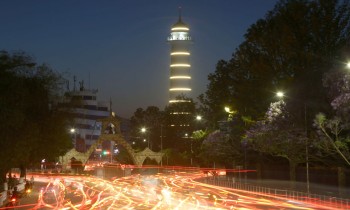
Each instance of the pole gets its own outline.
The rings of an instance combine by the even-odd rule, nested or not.
[[[161,146],[161,152],[164,152],[162,151],[163,149],[163,126],[161,123],[161,143],[160,148]],[[163,156],[162,154],[161,161],[161,165],[162,167],[162,162]]]
[[[113,156],[114,150],[113,149],[114,141],[110,141],[110,162],[111,164],[113,160]]]
[[[306,154],[306,178],[307,186],[307,190],[308,196],[310,192],[309,177],[309,168],[308,151],[308,144],[307,127],[307,116],[306,103],[304,103],[304,113],[305,129],[306,145],[306,152],[305,150]]]
[[[308,196],[310,192],[309,177],[309,168],[308,153],[308,140],[306,140],[306,170],[307,186],[307,190]]]
[[[192,137],[190,141],[191,141],[191,167],[193,164],[193,158],[192,160],[193,155],[192,142]]]

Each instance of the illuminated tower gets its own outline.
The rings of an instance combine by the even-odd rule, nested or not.
[[[189,61],[190,53],[189,49],[192,42],[189,33],[189,27],[182,21],[181,16],[181,12],[179,9],[179,18],[177,22],[172,26],[170,35],[168,38],[168,42],[170,43],[171,49],[170,54],[171,58],[170,65],[170,76],[169,99],[169,103],[179,102],[183,102],[185,101],[178,100],[176,96],[184,95],[182,96],[188,97],[191,90],[190,82],[191,78],[190,73],[190,68],[191,66]]]

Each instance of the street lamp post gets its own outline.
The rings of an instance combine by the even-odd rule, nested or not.
[[[161,123],[160,127],[161,125],[161,142],[160,147],[162,153],[163,151],[162,152],[163,148],[163,126]],[[161,167],[162,165],[162,161],[163,157],[162,155],[161,162]]]
[[[75,128],[71,128],[70,131],[71,134],[74,134],[73,143],[74,148],[76,148],[76,129]]]
[[[147,136],[148,148],[150,148],[150,144],[149,133],[147,133]],[[142,127],[141,130],[142,133],[144,133],[148,132],[146,128],[144,127]]]
[[[307,114],[306,103],[304,103],[304,121],[305,139],[306,139],[305,146],[306,164],[306,177],[307,191],[308,195],[310,193],[309,176],[309,166],[308,149],[308,145],[307,128]],[[284,95],[284,93],[280,91],[276,93],[276,95],[277,97],[283,99]],[[350,63],[347,64],[350,66]]]

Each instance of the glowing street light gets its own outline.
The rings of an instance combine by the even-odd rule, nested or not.
[[[226,106],[225,106],[224,110],[228,113],[230,113],[230,108]]]
[[[197,121],[201,121],[202,120],[202,116],[198,115],[197,114],[196,119]]]
[[[350,61],[346,64],[346,68],[350,69]]]
[[[276,94],[277,97],[279,98],[283,98],[284,97],[284,93],[280,91],[279,90]]]
[[[228,114],[228,120],[226,121],[231,121],[233,116],[236,112],[237,111],[231,110],[231,108],[227,106],[224,107],[225,112],[229,113]]]
[[[73,143],[74,149],[76,146],[76,139],[77,135],[76,137],[77,132],[76,134],[76,129],[75,128],[71,128],[70,131],[71,134],[74,134]]]
[[[148,130],[144,127],[142,127],[141,130],[142,133],[146,133],[147,131]],[[150,143],[149,132],[148,133],[148,139],[147,137],[148,145],[148,149],[150,147]],[[144,143],[146,140],[147,139],[144,139]]]

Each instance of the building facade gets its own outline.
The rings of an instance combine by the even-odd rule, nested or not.
[[[63,103],[61,102],[62,106],[69,103],[72,107],[68,110],[73,115],[74,121],[70,129],[69,130],[71,134],[73,144],[76,150],[80,152],[85,152],[91,145],[95,143],[101,134],[102,124],[103,123],[96,121],[110,116],[111,112],[110,106],[110,102],[97,100],[97,94],[98,90],[88,89],[84,88],[83,82],[81,82],[79,90],[74,89],[71,91],[66,92]]]

